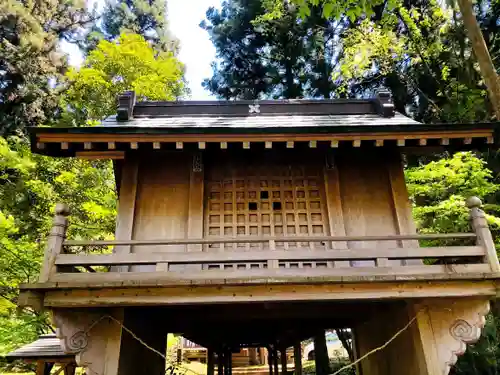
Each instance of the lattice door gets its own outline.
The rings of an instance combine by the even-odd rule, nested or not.
[[[225,165],[212,167],[207,171],[205,211],[205,236],[211,237],[270,236],[275,237],[288,236],[298,236],[303,237],[329,235],[327,216],[325,207],[323,175],[321,167],[313,165],[289,165],[278,163],[269,165],[264,162],[256,164],[237,162],[229,162]],[[268,249],[269,243],[210,245],[209,251],[231,249],[237,251]],[[275,245],[276,249],[325,248],[322,242],[284,242],[277,241]]]

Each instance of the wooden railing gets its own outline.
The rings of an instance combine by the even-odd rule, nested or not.
[[[65,241],[69,211],[65,205],[57,205],[53,228],[50,235],[39,282],[66,282],[73,280],[103,282],[110,280],[151,280],[168,275],[177,280],[195,279],[280,278],[301,276],[341,277],[360,276],[435,275],[444,274],[489,273],[500,272],[500,266],[492,237],[479,199],[474,197],[467,201],[474,233],[391,235],[383,236],[255,237],[155,240]],[[270,249],[249,251],[230,251],[153,252],[142,253],[120,252],[105,254],[73,254],[67,250],[76,247],[82,248],[118,246],[127,248],[141,246],[213,245],[214,244],[267,244]],[[418,240],[447,240],[452,239],[476,239],[476,245],[464,246],[418,247]],[[364,244],[361,248],[336,248],[335,243],[349,243],[353,241]],[[381,247],[377,246],[369,247],[365,245],[377,241],[392,241],[396,246]],[[300,243],[320,243],[325,249],[300,248]],[[276,243],[297,244],[293,249],[276,249]]]

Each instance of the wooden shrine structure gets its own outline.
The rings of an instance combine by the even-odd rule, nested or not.
[[[120,96],[117,115],[94,127],[31,129],[33,152],[51,156],[113,160],[119,195],[116,240],[96,241],[64,238],[71,214],[65,204],[58,205],[39,282],[21,286],[20,304],[51,311],[64,352],[74,354],[78,364],[99,375],[164,374],[167,332],[181,333],[191,341],[208,348],[208,373],[213,375],[216,361],[218,374],[231,374],[231,355],[243,348],[267,347],[271,373],[277,374],[279,353],[295,347],[295,374],[301,374],[300,340],[315,336],[320,346],[325,329],[349,327],[353,332],[356,358],[383,344],[403,327],[408,326],[389,346],[362,361],[356,370],[362,375],[445,375],[468,344],[478,339],[491,298],[495,298],[500,268],[495,248],[479,198],[468,199],[472,225],[469,233],[417,234],[403,174],[402,154],[496,148],[496,132],[494,124],[420,124],[396,112],[388,94],[380,92],[373,100],[319,100],[204,102],[136,102],[133,92]],[[443,247],[419,247],[419,240],[442,240]],[[329,369],[317,367],[317,374],[324,375]]]
[[[75,359],[75,355],[71,353],[67,353],[63,351],[59,340],[55,334],[46,334],[41,336],[36,340],[17,349],[7,354],[4,358],[10,361],[21,360],[27,363],[32,363],[36,364],[36,375],[48,375],[52,373],[54,375],[75,375],[75,371],[77,366]]]

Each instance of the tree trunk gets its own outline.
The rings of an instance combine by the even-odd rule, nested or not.
[[[489,96],[495,112],[497,120],[500,120],[500,85],[497,74],[487,47],[481,30],[473,11],[473,5],[471,0],[457,0],[467,34],[471,42],[473,50],[478,62],[480,68],[480,72],[483,79],[488,90]]]

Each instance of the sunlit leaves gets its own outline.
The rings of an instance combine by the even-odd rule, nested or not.
[[[143,37],[137,34],[122,34],[117,41],[111,42],[104,40],[100,41],[96,50],[90,52],[82,68],[78,69],[71,69],[67,74],[69,88],[64,97],[64,104],[67,109],[65,122],[71,122],[75,125],[81,125],[93,120],[99,120],[116,112],[116,95],[128,90],[134,90],[140,100],[174,100],[185,94],[186,90],[183,79],[184,67],[171,52],[163,52],[153,49]]]

